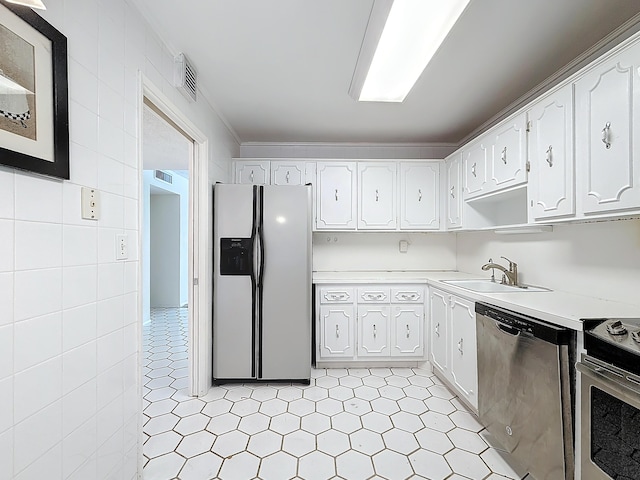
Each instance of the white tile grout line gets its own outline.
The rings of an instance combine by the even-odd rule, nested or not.
[[[146,480],[181,479],[223,479],[342,478],[348,480],[376,478],[440,478],[505,480],[521,478],[496,450],[488,446],[482,436],[488,434],[456,397],[430,372],[416,368],[324,369],[313,370],[311,385],[281,384],[236,384],[213,387],[207,396],[195,399],[186,393],[187,308],[152,309],[152,321],[143,327],[144,363],[144,429],[146,440],[143,448]],[[279,445],[257,452],[256,443],[267,436],[279,440]],[[269,470],[274,461],[277,467],[275,476]],[[313,468],[307,473],[310,461]]]

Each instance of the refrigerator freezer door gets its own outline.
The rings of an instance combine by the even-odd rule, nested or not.
[[[303,380],[310,378],[311,356],[311,212],[311,186],[265,186],[263,196],[262,239],[265,253],[262,274],[262,320],[259,333],[260,353],[258,377],[266,380],[277,379]]]
[[[230,248],[235,244],[228,239],[237,239],[246,245],[246,240],[252,236],[253,229],[254,207],[253,185],[225,185],[220,184],[214,186],[214,217],[213,232],[214,236],[213,317],[213,379],[246,379],[255,378],[256,373],[255,364],[256,355],[255,350],[256,322],[252,305],[253,292],[252,279],[253,268],[246,275],[246,265],[242,264],[245,274],[230,274],[224,269],[229,267],[228,255],[221,255],[221,248]],[[245,250],[236,245],[236,251]]]

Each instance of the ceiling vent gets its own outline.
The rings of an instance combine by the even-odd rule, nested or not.
[[[160,170],[155,170],[155,178],[170,184],[172,184],[172,175]]]
[[[174,59],[175,69],[175,85],[188,100],[192,101],[196,101],[197,97],[197,72],[193,65],[183,53],[179,53]]]

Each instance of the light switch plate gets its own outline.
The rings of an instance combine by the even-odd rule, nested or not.
[[[408,241],[404,240],[400,240],[399,245],[399,252],[402,253],[407,253],[408,251],[408,245],[409,247]]]
[[[124,234],[117,234],[116,237],[116,260],[124,260],[128,259],[128,235]]]
[[[100,202],[99,196],[99,192],[97,189],[86,187],[81,187],[81,214],[83,219],[94,220],[99,220],[99,206]]]

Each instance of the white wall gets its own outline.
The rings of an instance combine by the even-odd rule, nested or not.
[[[138,13],[124,0],[50,0],[42,15],[68,38],[71,154],[71,181],[60,182],[0,167],[0,403],[0,478],[131,479],[137,477],[140,401],[139,357],[140,347],[138,304],[138,196],[140,177],[138,153],[138,73],[140,69],[209,139],[209,175],[212,180],[229,180],[230,158],[239,155],[239,146],[204,98],[191,105],[172,87],[172,55]],[[80,186],[97,187],[101,193],[101,216],[97,222],[80,219]],[[115,233],[128,233],[130,260],[115,262]]]
[[[151,225],[150,272],[151,283],[150,288],[150,307],[181,307],[180,300],[180,196],[173,194],[161,194],[159,195],[151,195],[150,200]]]
[[[563,291],[640,305],[640,219],[572,225],[556,225],[553,232],[539,234],[501,235],[485,232],[458,234],[457,265],[459,270],[485,277],[490,275],[479,268],[490,258],[503,264],[507,263],[499,256],[505,256],[518,263],[519,276],[522,282]]]
[[[374,271],[397,270],[454,270],[456,266],[456,239],[453,233],[338,233],[324,233],[316,232],[313,236],[313,271]],[[399,253],[399,240],[407,240],[409,244],[408,253]]]
[[[143,186],[142,195],[143,201],[142,224],[143,231],[142,238],[142,291],[143,321],[146,322],[150,320],[151,292],[152,281],[151,268],[151,196],[151,187],[172,193],[179,197],[180,210],[179,215],[179,250],[173,253],[179,253],[179,298],[174,306],[188,304],[188,247],[189,197],[189,180],[169,170],[163,170],[173,175],[173,183],[169,184],[155,178],[153,170],[143,170]]]

